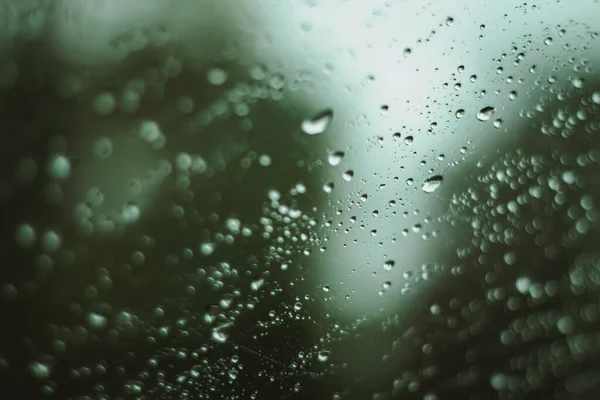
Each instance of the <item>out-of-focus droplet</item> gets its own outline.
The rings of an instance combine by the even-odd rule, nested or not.
[[[487,106],[483,108],[477,113],[477,119],[480,121],[488,121],[494,113],[495,112],[495,108],[490,106]]]
[[[335,151],[337,152],[330,153],[328,157],[328,161],[330,165],[335,166],[339,165],[345,155],[345,153],[341,151]]]
[[[112,113],[116,107],[116,100],[114,94],[107,92],[98,94],[93,101],[92,107],[94,112],[100,115],[106,116]]]
[[[55,155],[50,161],[48,165],[47,172],[52,179],[60,181],[65,180],[70,176],[71,172],[71,164],[69,158],[64,155]]]
[[[94,156],[98,159],[104,159],[108,158],[112,155],[113,151],[113,144],[109,137],[104,136],[97,139],[96,140],[93,145],[93,152]]]
[[[107,320],[105,316],[99,314],[94,312],[92,312],[88,314],[87,319],[89,326],[94,329],[100,329],[104,328],[107,324]]]
[[[329,194],[330,193],[333,191],[334,185],[332,182],[328,182],[323,185],[323,190],[324,192]]]
[[[48,365],[41,362],[34,362],[29,365],[29,370],[32,376],[37,379],[42,380],[48,379],[50,377],[51,371],[49,366]]]
[[[213,68],[207,72],[207,79],[210,84],[217,86],[221,85],[226,82],[227,78],[227,74],[223,69],[217,68]]]
[[[333,110],[328,108],[308,118],[303,121],[301,127],[303,132],[309,135],[314,135],[323,133],[327,129],[331,122],[333,117]]]
[[[15,235],[15,239],[18,246],[25,249],[32,247],[35,242],[36,238],[36,233],[34,228],[30,224],[24,223],[19,225],[16,229]]]
[[[443,177],[440,175],[436,175],[429,178],[424,182],[422,186],[422,190],[427,193],[432,193],[438,189],[441,185],[443,181]]]

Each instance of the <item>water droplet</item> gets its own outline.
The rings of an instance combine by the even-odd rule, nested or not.
[[[112,113],[116,107],[116,100],[113,94],[108,92],[104,92],[96,96],[93,102],[92,107],[95,113],[102,115],[108,115]]]
[[[207,81],[211,84],[216,86],[221,85],[226,82],[227,78],[227,74],[223,69],[217,68],[213,68],[207,72]]]
[[[36,237],[36,233],[34,228],[29,224],[24,223],[19,225],[16,229],[15,235],[15,239],[18,246],[22,248],[30,248],[35,243]]]
[[[495,112],[495,108],[490,106],[487,106],[483,108],[477,113],[477,119],[480,121],[485,121],[489,120],[494,113]]]
[[[352,170],[348,170],[343,173],[342,177],[346,182],[350,182],[352,179],[354,175],[354,172]]]
[[[401,138],[401,134],[399,132],[395,132],[397,133],[394,133],[392,137],[394,139],[392,140],[399,141]],[[600,96],[600,93],[599,94]]]
[[[455,115],[457,119],[459,119],[463,117],[465,113],[465,110],[464,109],[460,109],[456,111]]]
[[[52,230],[48,230],[43,233],[41,239],[41,245],[44,250],[48,252],[54,252],[59,249],[62,245],[62,239],[59,234]]]
[[[318,357],[317,357],[319,362],[323,362],[323,363],[327,361],[330,355],[330,352],[327,350],[323,350],[318,353]]]
[[[71,172],[71,164],[69,159],[64,155],[55,155],[50,161],[48,165],[47,172],[49,176],[53,179],[61,181],[66,179],[70,176]]]
[[[429,178],[424,182],[422,186],[422,190],[427,193],[432,193],[438,189],[441,185],[443,181],[443,177],[440,175],[436,175],[434,176]]]
[[[230,322],[229,322],[216,327],[212,330],[212,334],[211,336],[212,340],[218,343],[224,343],[228,340],[228,336],[229,336],[225,330],[231,326],[234,325]]]
[[[388,260],[384,262],[384,270],[387,271],[391,271],[395,265],[395,261],[393,260]]]
[[[584,79],[582,78],[575,78],[574,80],[573,78],[572,84],[575,88],[579,89],[583,88],[584,84]]]
[[[93,152],[94,156],[98,159],[104,159],[108,158],[112,155],[113,151],[113,147],[112,142],[108,137],[104,136],[97,139],[94,143],[93,148]]]
[[[551,37],[547,37],[544,41],[544,44],[547,45],[547,46],[552,44],[553,43],[553,39]]]
[[[256,292],[257,291],[263,286],[265,281],[264,280],[263,278],[258,278],[260,279],[257,279],[251,283],[251,289]]]
[[[504,121],[500,118],[496,119],[493,123],[493,126],[498,129],[502,126],[503,122]]]
[[[408,57],[410,56],[412,52],[411,48],[405,48],[403,51],[403,55],[404,57]]]
[[[51,371],[49,366],[41,362],[34,362],[29,365],[29,368],[31,375],[37,379],[43,380],[49,378]]]
[[[412,144],[414,139],[413,136],[407,136],[404,141],[405,144],[408,145]]]
[[[323,133],[327,128],[331,122],[333,117],[333,110],[328,108],[308,118],[303,121],[301,127],[303,132],[309,135],[314,135]]]
[[[339,165],[345,155],[345,153],[341,151],[335,151],[337,152],[330,153],[328,157],[328,161],[330,165],[335,166]]]
[[[92,312],[88,314],[87,319],[89,325],[94,329],[100,329],[104,328],[107,324],[107,320],[104,316],[94,312]]]
[[[334,185],[332,182],[328,182],[323,185],[323,191],[329,194],[330,193],[333,191]]]
[[[594,92],[593,94],[592,92],[591,98],[592,102],[596,104],[600,104],[600,92]]]
[[[453,24],[454,20],[452,17],[447,17],[446,21],[446,25],[449,26],[451,26]]]

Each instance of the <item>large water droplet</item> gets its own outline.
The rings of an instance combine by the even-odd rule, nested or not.
[[[427,193],[431,193],[437,190],[441,185],[443,181],[443,177],[440,175],[436,175],[429,178],[424,182],[422,186],[422,190]]]
[[[480,121],[485,121],[489,120],[494,113],[495,112],[495,108],[490,106],[487,106],[483,108],[477,113],[477,119]]]
[[[301,127],[303,132],[309,135],[314,135],[323,133],[327,128],[331,122],[333,117],[333,110],[328,108],[304,120]]]

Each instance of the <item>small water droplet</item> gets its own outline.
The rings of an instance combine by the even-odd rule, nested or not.
[[[443,177],[440,175],[436,175],[429,178],[423,183],[422,190],[427,193],[432,193],[438,189],[441,185],[443,181]]]
[[[411,48],[405,48],[403,51],[403,55],[404,57],[408,57],[410,56],[412,52]]]
[[[342,177],[346,182],[350,182],[352,179],[354,175],[354,172],[352,170],[348,170],[343,173]]]
[[[483,108],[477,113],[477,119],[480,121],[485,121],[489,120],[494,113],[495,112],[495,108],[490,106],[487,106]]]
[[[329,194],[330,193],[333,191],[334,185],[332,182],[328,182],[323,185],[323,191]]]
[[[318,361],[321,362],[325,362],[328,360],[330,353],[328,350],[323,350],[318,353]]]
[[[500,118],[496,119],[493,123],[493,126],[498,129],[502,126],[503,122],[504,121]]]
[[[465,113],[465,110],[464,109],[460,109],[456,111],[455,115],[457,119],[459,119],[463,117]]]
[[[329,154],[328,159],[329,164],[333,166],[336,166],[340,164],[345,155],[345,153],[341,151],[336,151],[334,152]]]
[[[393,260],[388,260],[384,262],[384,270],[387,271],[391,271],[395,265],[395,261]]]
[[[323,133],[327,128],[331,122],[333,117],[333,110],[328,108],[308,118],[303,121],[301,127],[303,132],[309,135],[314,135]]]

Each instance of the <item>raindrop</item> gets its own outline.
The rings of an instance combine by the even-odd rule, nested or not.
[[[34,378],[42,380],[50,378],[49,377],[51,372],[49,366],[43,363],[39,362],[34,362],[29,365],[29,369],[31,374]]]
[[[71,165],[70,161],[66,156],[62,155],[55,155],[50,161],[48,165],[47,172],[49,176],[53,179],[61,181],[66,179],[70,176],[71,170]]]
[[[395,265],[395,261],[393,260],[388,260],[384,262],[384,270],[387,271],[391,271],[392,269]]]
[[[36,233],[34,228],[30,224],[24,223],[17,227],[15,234],[15,239],[20,248],[30,248],[35,243],[36,237]]]
[[[323,191],[327,193],[331,193],[333,191],[334,185],[332,182],[328,182],[323,185]]]
[[[309,135],[314,135],[323,133],[327,128],[331,122],[333,117],[333,110],[328,108],[306,119],[302,122],[301,127],[303,132]]]
[[[96,96],[93,102],[92,107],[95,113],[102,115],[107,115],[111,114],[114,110],[116,106],[116,100],[113,94],[108,92],[104,92]]]
[[[98,159],[105,159],[111,156],[113,152],[113,147],[112,142],[109,137],[104,136],[97,139],[94,143],[93,148],[93,152],[94,156]]]
[[[493,123],[493,126],[498,129],[502,126],[503,122],[504,121],[500,118],[496,119]]]
[[[87,320],[89,325],[94,329],[100,329],[104,328],[107,324],[107,318],[99,314],[93,312],[88,315]]]
[[[257,291],[264,285],[264,279],[260,278],[258,279],[257,279],[251,283],[251,289],[256,292]]]
[[[223,70],[219,68],[214,68],[210,70],[209,70],[207,74],[207,81],[211,84],[216,86],[221,85],[226,82],[227,78],[227,73]]]
[[[573,78],[572,84],[575,88],[579,89],[583,88],[584,84],[584,79],[582,78],[575,78],[574,80]]]
[[[443,177],[440,175],[436,175],[434,176],[429,178],[424,182],[422,186],[422,190],[427,193],[432,193],[438,189],[441,185],[443,181]]]
[[[403,51],[403,55],[404,57],[408,57],[410,56],[412,52],[411,48],[405,48]]]
[[[399,132],[395,132],[397,133],[394,133],[392,137],[394,139],[392,140],[399,141],[401,138],[401,134]]]
[[[465,110],[464,109],[460,109],[456,111],[455,115],[457,119],[459,119],[463,117],[465,113]]]
[[[323,350],[318,353],[318,357],[317,357],[319,362],[325,362],[328,360],[330,353],[328,350]]]
[[[477,119],[480,121],[485,121],[489,120],[494,113],[495,112],[495,108],[490,106],[487,106],[483,108],[477,113]]]
[[[414,139],[413,140],[413,136],[407,136],[404,141],[405,144],[408,145],[412,144]]]
[[[342,177],[346,182],[350,182],[352,179],[354,175],[354,172],[352,170],[348,170],[343,173]]]
[[[339,165],[345,155],[345,153],[341,151],[335,151],[337,152],[330,153],[328,157],[328,161],[330,165],[335,166]]]

